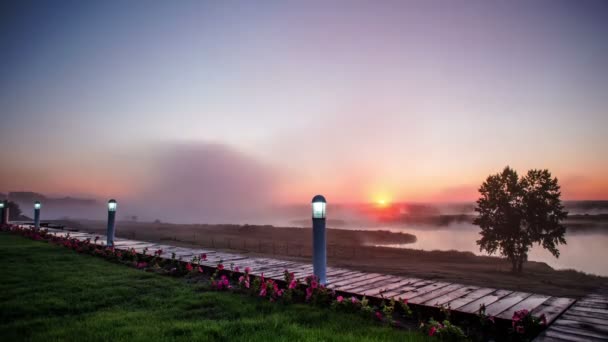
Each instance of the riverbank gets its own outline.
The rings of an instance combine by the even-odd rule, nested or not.
[[[469,252],[447,251],[427,251],[408,249],[400,249],[372,246],[377,244],[414,242],[415,237],[411,234],[371,231],[360,231],[328,229],[328,261],[330,265],[364,271],[416,277],[488,287],[493,287],[565,297],[580,298],[608,281],[608,278],[590,275],[570,270],[555,270],[544,263],[531,261],[526,263],[522,274],[510,274],[510,264],[503,259],[495,257],[477,256]],[[192,247],[204,247],[263,256],[273,256],[292,260],[309,261],[311,257],[311,230],[303,228],[280,228],[268,226],[210,225],[189,225],[158,223],[128,222],[118,222],[117,236],[162,243],[171,240],[171,244]],[[104,221],[55,221],[70,227],[93,233],[104,234],[106,229]]]

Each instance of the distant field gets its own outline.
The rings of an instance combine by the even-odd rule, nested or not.
[[[427,341],[426,337],[416,332],[401,331],[380,325],[356,315],[335,312],[302,304],[286,305],[275,304],[239,294],[201,291],[181,280],[144,272],[45,243],[32,241],[5,233],[0,233],[0,268],[2,272],[0,284],[0,339],[4,341],[32,340],[37,341],[67,340],[82,341],[114,341],[118,340],[141,341],[182,340],[217,341]]]

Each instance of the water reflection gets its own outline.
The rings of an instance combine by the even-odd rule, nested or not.
[[[544,262],[556,269],[574,269],[585,272],[599,275],[608,276],[608,263],[604,258],[608,257],[608,233],[600,231],[589,231],[580,233],[566,233],[567,244],[559,247],[561,254],[557,259],[541,247],[534,247],[529,256],[530,260]],[[456,224],[445,227],[424,228],[420,227],[409,228],[399,228],[395,227],[385,228],[373,228],[379,229],[410,233],[417,236],[417,242],[411,244],[397,245],[389,245],[390,247],[403,248],[410,248],[426,250],[450,250],[469,251],[478,255],[482,255],[475,241],[479,238],[479,228],[470,224]]]

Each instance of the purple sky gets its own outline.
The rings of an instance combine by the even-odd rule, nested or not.
[[[566,199],[608,199],[608,2],[604,1],[481,1],[176,1],[2,1],[0,8],[0,146],[0,192],[25,190],[49,193],[123,198],[140,200],[172,192],[171,198],[211,204],[219,195],[218,210],[226,203],[257,199],[261,203],[307,203],[314,194],[322,193],[335,202],[355,202],[379,200],[430,201],[474,200],[477,186],[490,174],[510,165],[523,173],[530,168],[547,168],[560,178]]]

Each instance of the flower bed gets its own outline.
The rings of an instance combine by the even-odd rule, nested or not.
[[[2,226],[1,230],[21,235],[34,240],[44,241],[71,249],[79,253],[88,254],[147,271],[183,278],[190,282],[200,284],[205,290],[241,292],[273,302],[285,304],[299,302],[328,307],[338,311],[355,312],[385,324],[404,329],[420,329],[429,336],[448,341],[479,340],[496,340],[525,341],[530,340],[540,332],[546,325],[545,317],[535,318],[526,310],[515,312],[510,326],[500,326],[493,317],[485,315],[485,307],[481,307],[477,317],[453,318],[449,307],[441,307],[431,310],[420,307],[410,307],[406,298],[380,298],[379,300],[349,295],[331,290],[320,284],[314,274],[298,280],[293,273],[285,269],[283,281],[265,278],[263,274],[256,276],[252,275],[249,267],[242,268],[233,264],[226,266],[220,261],[214,268],[200,264],[208,257],[204,254],[198,255],[187,261],[181,260],[173,253],[170,259],[161,257],[164,251],[144,249],[142,253],[137,253],[133,248],[125,250],[98,244],[99,237],[82,241],[69,236],[61,237],[44,230],[34,230],[14,225]],[[464,329],[454,324],[464,325]]]

